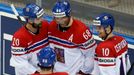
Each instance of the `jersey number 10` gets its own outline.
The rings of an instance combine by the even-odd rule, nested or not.
[[[110,52],[109,48],[102,48],[102,55],[105,56],[109,56],[109,52]]]

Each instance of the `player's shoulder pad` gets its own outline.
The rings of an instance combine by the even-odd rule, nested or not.
[[[19,29],[21,30],[16,31],[13,36],[13,38],[17,38],[18,39],[27,41],[28,40],[32,38],[33,37],[29,35],[29,32],[22,29]]]
[[[28,37],[24,36],[26,37],[22,36],[24,37],[17,35],[15,36],[13,36],[12,41],[11,49],[11,53],[15,55],[20,55],[21,53],[21,55],[26,53],[27,52],[26,47],[27,47],[29,46],[27,45],[32,43],[32,40],[30,43],[30,39],[29,41]]]
[[[85,24],[79,20],[74,19],[73,21],[74,21],[77,26],[77,29],[78,27],[80,31],[83,31],[87,29],[89,27],[85,26],[87,25]]]
[[[126,39],[125,38],[121,36],[117,36],[116,34],[115,38],[122,40]]]
[[[109,43],[101,41],[101,42],[98,43],[97,48],[101,48],[110,47],[112,46],[111,43]]]
[[[79,36],[80,41],[83,42],[89,40],[91,37],[92,39],[92,34],[89,28],[89,26],[88,28],[85,24],[78,20],[75,20],[75,21],[77,25],[77,32]]]
[[[56,21],[52,20],[50,23],[50,26],[57,25]]]
[[[78,36],[76,37],[80,37],[78,39],[77,44],[81,44],[81,46],[83,49],[87,49],[91,47],[95,46],[96,42],[94,39],[90,30],[89,27],[88,28],[85,24],[78,20],[75,20],[75,21],[77,25],[77,29],[78,27],[77,32],[78,30],[77,34]]]
[[[29,46],[27,45],[30,45],[32,42],[32,36],[30,36],[29,32],[23,27],[21,28],[17,31],[15,33],[13,36],[12,41],[11,50],[12,54],[24,54],[26,52],[25,48]]]
[[[44,20],[42,21],[43,25],[49,26],[47,25],[49,25],[48,21]]]
[[[41,29],[44,30],[48,30],[49,23],[45,20],[43,20],[42,23],[42,25]]]
[[[23,30],[20,29],[19,31],[15,32],[14,36],[13,34],[12,42],[12,46],[19,46],[17,47],[22,46],[27,46],[28,42],[32,40],[32,36],[29,35],[27,31],[26,33],[25,30],[21,29]]]
[[[52,30],[55,29],[56,25],[57,25],[55,21],[54,20],[50,22],[48,26],[48,30]]]

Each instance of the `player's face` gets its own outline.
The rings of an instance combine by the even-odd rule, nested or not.
[[[33,21],[35,22],[33,23],[38,24],[42,22],[42,18],[38,18]]]
[[[55,17],[54,19],[56,22],[58,24],[62,27],[66,27],[68,25],[69,21],[69,17],[59,17],[61,18]]]
[[[96,26],[96,29],[98,33],[98,35],[100,38],[104,38],[106,35],[104,28],[105,27],[100,26]]]
[[[33,23],[34,23],[34,27],[38,27],[36,28],[41,27],[42,17],[41,18],[37,18],[30,21]]]

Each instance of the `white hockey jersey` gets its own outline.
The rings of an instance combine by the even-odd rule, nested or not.
[[[57,72],[68,72],[69,74],[70,75],[76,75],[76,73],[80,71],[80,70],[84,72],[85,73],[91,73],[94,68],[94,54],[96,46],[96,43],[90,31],[86,25],[79,21],[74,19],[70,19],[72,20],[72,24],[70,28],[67,31],[63,32],[59,30],[58,31],[58,26],[55,21],[52,21],[49,26],[48,29],[49,43],[51,48],[52,47],[54,49],[57,55],[57,62],[55,64],[54,70]]]

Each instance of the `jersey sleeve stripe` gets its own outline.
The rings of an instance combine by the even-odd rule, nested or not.
[[[67,46],[77,46],[79,45],[72,43],[74,42],[70,42],[66,40],[60,39],[56,37],[52,36],[49,36],[49,41],[53,41]]]
[[[83,43],[80,47],[83,49],[87,49],[93,47],[96,43],[96,42],[92,36],[90,39]]]
[[[116,59],[113,57],[97,57],[98,64],[101,66],[114,66],[116,62]]]
[[[13,50],[11,51],[13,55],[21,55],[25,54],[36,51],[37,50],[42,47],[44,47],[48,45],[48,39],[44,39],[40,41],[29,46],[29,47],[21,49],[23,48],[19,47],[12,47]],[[13,51],[14,51],[14,52],[13,53]],[[21,52],[22,51],[24,52]]]
[[[36,43],[35,43],[32,45],[26,48],[27,51],[31,50],[37,47],[48,43],[48,39],[45,39],[40,41]]]
[[[31,48],[35,46],[36,45],[41,44],[39,43],[44,43],[48,42],[48,38],[46,38],[33,44],[27,47],[27,48]]]
[[[96,44],[96,42],[94,43],[93,44],[86,48],[82,47],[79,47],[83,50],[86,50],[90,48],[95,46]]]

